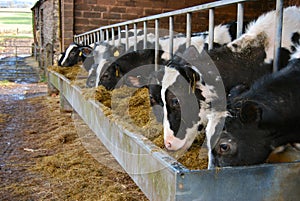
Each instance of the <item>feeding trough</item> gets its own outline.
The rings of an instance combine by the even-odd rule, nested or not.
[[[62,75],[52,71],[49,71],[49,82],[60,91],[62,104],[68,102],[97,136],[111,153],[118,162],[132,178],[150,200],[203,200],[207,201],[212,200],[244,200],[251,201],[264,200],[268,201],[273,200],[299,200],[300,194],[299,188],[300,184],[300,162],[285,163],[277,164],[265,164],[256,166],[219,168],[210,170],[191,170],[185,167],[161,149],[157,147],[150,141],[141,134],[130,132],[107,117],[101,109],[101,103],[94,100],[85,98],[81,89],[75,85],[71,85],[71,82]]]

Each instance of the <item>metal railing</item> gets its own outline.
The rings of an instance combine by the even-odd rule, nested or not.
[[[134,50],[136,50],[137,38],[137,23],[143,23],[144,37],[144,48],[147,48],[147,24],[150,20],[155,22],[155,50],[156,62],[158,54],[159,30],[159,20],[163,18],[169,18],[169,30],[170,58],[172,58],[173,50],[174,16],[182,15],[186,14],[186,44],[188,47],[191,43],[191,35],[192,13],[207,10],[209,10],[209,49],[213,48],[214,34],[214,24],[215,8],[226,6],[233,4],[237,4],[237,37],[241,36],[242,32],[243,25],[244,11],[244,2],[257,1],[255,0],[221,0],[223,1],[218,1],[187,8],[150,16],[106,26],[103,26],[99,28],[74,36],[74,41],[78,43],[82,43],[85,45],[89,45],[93,43],[101,41],[111,40],[115,46],[115,34],[114,36],[115,29],[117,29],[118,37],[118,44],[122,43],[121,42],[121,31],[124,26],[126,35],[125,34],[126,47],[128,47],[128,29],[129,25],[133,25],[134,35]],[[282,26],[283,6],[283,0],[277,0],[276,9],[276,18],[277,23],[276,32],[276,36],[274,48],[274,58],[273,67],[274,71],[278,71],[280,53],[281,41]]]

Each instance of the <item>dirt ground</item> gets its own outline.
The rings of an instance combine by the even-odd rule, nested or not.
[[[75,123],[74,113],[65,113],[60,111],[59,104],[59,97],[46,95],[47,88],[46,84],[41,83],[37,84],[28,84],[2,83],[0,87],[0,200],[101,200],[105,201],[114,200],[148,200],[145,196],[126,173],[123,172],[117,164],[114,169],[109,168],[105,163],[101,163],[95,159],[91,155],[84,147],[78,136]],[[109,154],[104,152],[106,160],[112,164],[116,163]]]

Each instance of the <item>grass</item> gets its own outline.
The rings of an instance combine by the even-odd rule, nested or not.
[[[15,37],[22,38],[32,38],[32,13],[28,12],[23,12],[4,11],[0,12],[0,37],[11,38],[17,38]]]
[[[0,12],[0,23],[3,24],[11,24],[18,25],[22,24],[23,25],[27,25],[31,26],[32,24],[32,14],[30,13],[16,13]]]

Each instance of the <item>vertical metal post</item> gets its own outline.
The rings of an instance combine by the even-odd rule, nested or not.
[[[274,72],[278,71],[280,63],[280,53],[282,37],[282,32],[283,14],[283,0],[277,0],[276,3],[276,27],[275,41],[274,48],[274,57],[273,68],[273,72]]]
[[[106,40],[109,41],[109,31],[110,30],[106,29]]]
[[[158,69],[158,58],[159,42],[159,19],[155,19],[155,71],[159,70]]]
[[[86,40],[84,45],[88,45],[90,41],[90,34],[87,35],[87,40]]]
[[[241,36],[243,32],[243,26],[244,10],[244,4],[242,3],[238,3],[237,14],[237,34],[236,36],[237,38]]]
[[[121,28],[119,25],[118,30],[118,46],[122,45],[121,44]]]
[[[115,39],[114,28],[111,28],[112,36],[112,45],[115,46]]]
[[[134,51],[138,50],[137,49],[137,24],[135,23],[133,24],[134,32]]]
[[[143,45],[144,49],[147,49],[147,21],[145,21],[143,22],[144,34],[144,41]]]
[[[100,31],[98,31],[97,34],[97,42],[100,42]]]
[[[187,40],[186,43],[186,48],[188,48],[191,44],[191,27],[192,19],[192,15],[191,13],[187,13],[186,20],[186,34],[187,38],[185,39]]]
[[[126,39],[125,43],[125,47],[126,51],[129,49],[129,45],[128,32],[128,25],[125,25],[125,41]]]
[[[102,29],[100,29],[100,33],[101,41],[102,41],[106,40],[104,38],[104,33]]]
[[[170,39],[169,44],[169,51],[170,59],[174,58],[173,57],[173,44],[174,40],[173,42],[174,34],[174,17],[172,16],[170,17],[169,18],[169,38],[170,36],[169,41]]]
[[[93,35],[93,43],[96,43],[96,32],[94,32]]]
[[[208,48],[211,49],[213,48],[214,36],[214,9],[212,8],[213,9],[209,9],[209,44]]]

